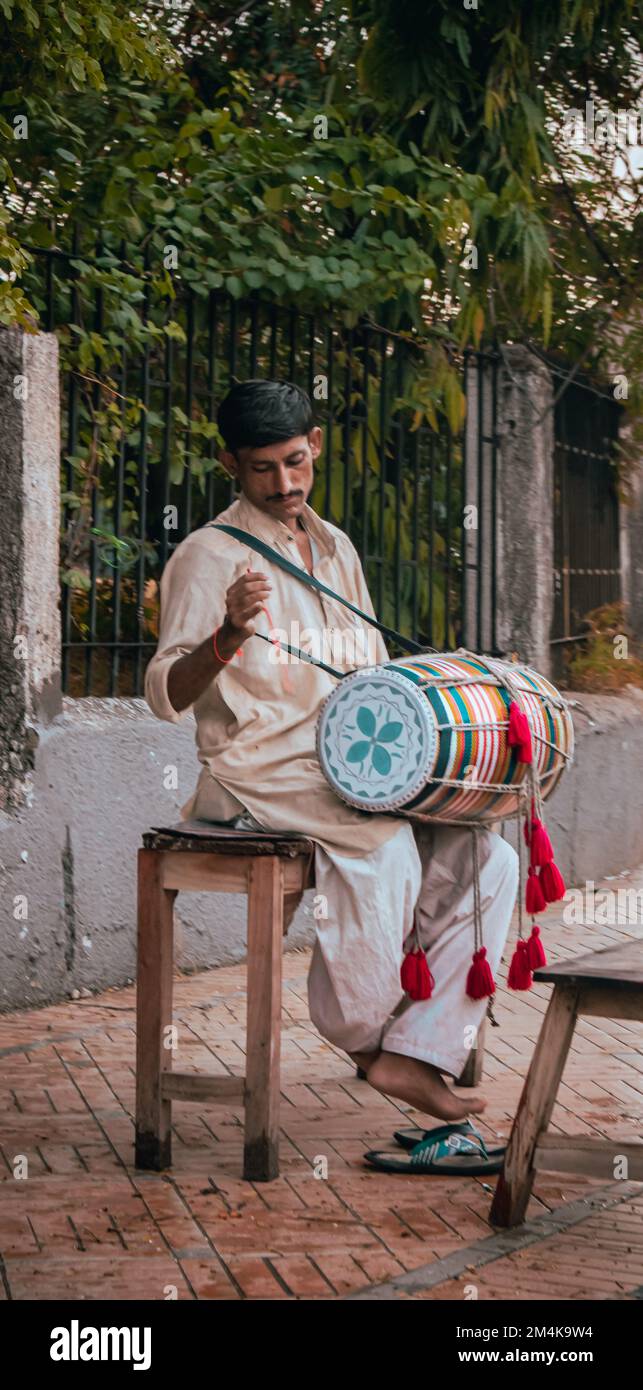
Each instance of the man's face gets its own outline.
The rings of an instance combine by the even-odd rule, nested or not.
[[[316,427],[307,435],[297,436],[274,445],[240,448],[236,455],[226,452],[222,453],[222,461],[229,472],[237,479],[244,494],[256,507],[279,520],[286,522],[300,516],[312,489],[314,478],[313,465],[321,450],[322,436],[320,428]]]

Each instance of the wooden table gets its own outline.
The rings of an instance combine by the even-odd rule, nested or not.
[[[622,1175],[633,1181],[643,1181],[643,1142],[640,1138],[627,1141],[578,1136],[560,1136],[547,1131],[578,1016],[590,1016],[643,1021],[643,939],[633,940],[534,971],[534,980],[555,984],[520,1100],[506,1152],[503,1170],[498,1179],[490,1216],[493,1225],[512,1228],[523,1221],[537,1170],[584,1174],[598,1178],[616,1178],[616,1163],[625,1158],[628,1170]]]

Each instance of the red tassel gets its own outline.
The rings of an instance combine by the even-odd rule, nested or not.
[[[542,942],[538,925],[534,922],[532,925],[532,931],[527,943],[529,964],[532,971],[542,966],[547,964],[547,960]]]
[[[522,742],[519,746],[518,755],[518,761],[529,765],[533,759],[533,754],[531,736],[530,730],[527,739]]]
[[[529,958],[529,947],[527,941],[519,939],[511,961],[508,976],[508,987],[514,990],[526,990],[532,987],[532,975]]]
[[[511,701],[509,708],[509,724],[507,737],[509,745],[518,749],[517,756],[520,762],[528,763],[532,762],[532,742],[530,725],[525,714],[520,708],[516,701]]]
[[[546,902],[551,903],[563,898],[566,890],[565,884],[561,873],[553,859],[550,862],[541,867],[539,877],[540,882]]]
[[[530,728],[525,714],[516,701],[511,701],[509,708],[509,725],[507,738],[510,746],[515,746],[527,741],[530,736]]]
[[[486,949],[483,945],[479,950],[474,951],[473,959],[468,973],[466,985],[466,994],[472,999],[476,1000],[491,996],[495,991],[495,984],[490,966],[486,957]]]
[[[532,866],[541,867],[552,862],[554,855],[552,844],[546,828],[539,818],[532,819],[530,840],[531,848],[530,862]]]
[[[405,955],[401,969],[401,983],[404,990],[412,1000],[425,1000],[430,998],[434,987],[434,979],[431,973],[423,950],[417,948]]]
[[[525,903],[527,912],[531,915],[538,912],[545,910],[547,904],[541,884],[534,868],[530,867],[528,873],[528,878],[526,888],[526,899]]]

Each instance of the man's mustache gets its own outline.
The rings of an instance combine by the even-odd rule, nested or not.
[[[272,495],[267,499],[268,501],[279,500],[289,500],[292,498],[302,496],[304,491],[298,490],[287,494],[276,494]]]

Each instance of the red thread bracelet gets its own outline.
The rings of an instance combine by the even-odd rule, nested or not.
[[[212,640],[214,651],[216,658],[224,664],[228,664],[233,658],[224,658],[218,650],[216,639],[218,634],[221,629],[221,625],[214,631]],[[242,650],[240,647],[234,655],[240,655]]]

